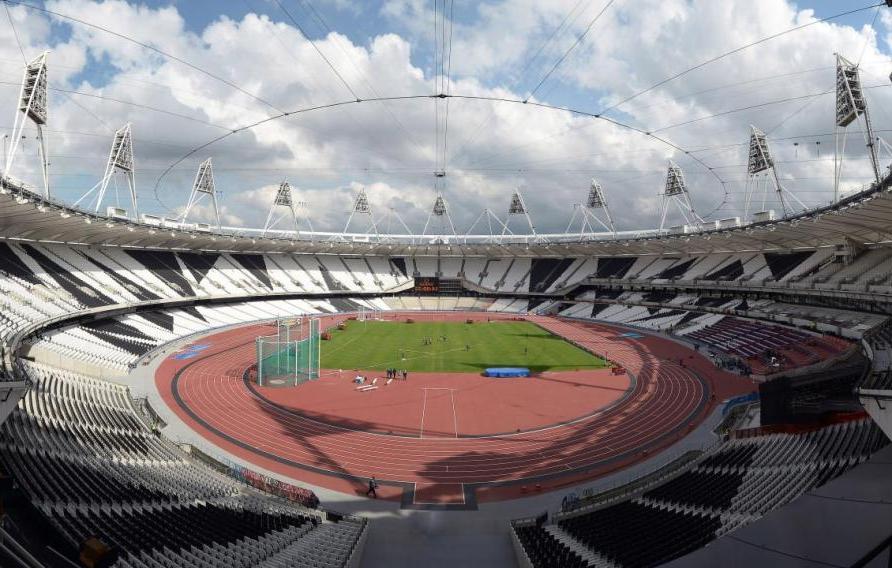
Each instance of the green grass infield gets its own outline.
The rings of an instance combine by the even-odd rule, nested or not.
[[[383,370],[390,367],[419,372],[478,372],[488,367],[525,367],[534,372],[550,370],[583,370],[605,368],[604,360],[529,322],[503,321],[466,323],[458,322],[418,322],[356,321],[350,320],[344,330],[331,329],[332,339],[321,342],[321,367],[329,369],[366,369]]]

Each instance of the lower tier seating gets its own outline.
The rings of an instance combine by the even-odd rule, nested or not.
[[[888,443],[888,439],[870,419],[860,419],[795,433],[779,433],[734,439],[723,443],[659,486],[641,489],[629,494],[628,498],[605,505],[596,504],[559,516],[553,524],[528,521],[517,521],[512,528],[531,565],[537,568],[564,566],[606,566],[640,567],[655,566],[684,555],[794,499],[805,492],[826,482],[863,461]]]
[[[338,568],[346,566],[367,525],[365,520],[348,518],[331,523],[323,513],[256,490],[190,459],[174,445],[150,431],[132,406],[126,388],[38,364],[24,364],[34,385],[0,430],[0,468],[13,479],[69,547],[70,557],[87,538],[97,538],[118,555],[117,565],[145,568],[291,566]]]

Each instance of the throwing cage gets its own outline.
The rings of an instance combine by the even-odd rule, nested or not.
[[[319,378],[320,360],[320,320],[316,318],[293,318],[276,320],[277,335],[256,337],[257,384],[261,386],[295,386],[307,381]]]
[[[360,308],[357,314],[357,321],[375,321],[380,319],[380,310],[374,309],[365,308],[364,306],[360,306]]]

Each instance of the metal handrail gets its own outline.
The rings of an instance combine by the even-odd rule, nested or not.
[[[6,531],[0,526],[0,547],[7,551],[8,555],[18,562],[26,568],[44,568],[44,564],[40,562]]]
[[[850,565],[850,568],[863,568],[871,564],[874,559],[881,555],[884,551],[889,550],[889,558],[886,566],[892,567],[892,533],[882,541],[858,560]]]

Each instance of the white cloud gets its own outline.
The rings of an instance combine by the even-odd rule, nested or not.
[[[445,114],[445,102],[420,98],[386,102],[372,101],[295,114],[228,137],[184,159],[158,187],[162,202],[173,209],[185,202],[199,161],[213,155],[226,223],[262,226],[278,182],[287,177],[305,202],[316,229],[341,230],[357,186],[364,185],[379,216],[392,207],[419,231],[435,198],[435,103]],[[448,173],[444,191],[459,230],[466,228],[485,206],[504,217],[512,189],[521,188],[539,230],[564,230],[574,203],[584,200],[591,177],[601,180],[619,225],[626,230],[654,225],[667,159],[675,159],[685,170],[698,210],[708,213],[723,201],[723,189],[714,176],[689,157],[653,139],[603,121],[527,105],[452,98],[449,103]],[[73,201],[97,180],[103,168],[114,127],[132,121],[142,210],[152,211],[155,180],[170,163],[227,130],[276,114],[275,110],[217,79],[113,36],[73,24],[63,42],[52,34],[70,25],[12,5],[10,9],[29,58],[50,47],[50,85],[167,110],[194,120],[83,96],[51,93],[50,149],[57,194]],[[559,100],[590,111],[626,97],[674,73],[743,44],[813,20],[814,14],[782,0],[644,0],[610,8],[539,93],[540,101]],[[351,95],[311,45],[290,25],[251,13],[238,21],[220,17],[197,34],[189,31],[175,5],[155,9],[118,1],[52,0],[47,7],[114,30],[167,51],[288,112],[351,99]],[[611,115],[645,129],[654,129],[739,108],[833,89],[833,51],[862,60],[864,85],[888,85],[890,20],[886,10],[881,12],[883,46],[872,30],[822,22],[734,55],[635,99]],[[518,99],[575,40],[602,5],[595,2],[566,19],[569,26],[544,47],[534,65],[528,63],[577,2],[505,1],[455,4],[463,12],[453,31],[453,94]],[[833,131],[832,94],[732,113],[660,133],[686,149],[706,149],[696,153],[724,179],[735,203],[742,203],[748,129],[751,122],[768,131],[784,183],[811,204],[830,196],[832,138],[810,136]],[[380,33],[361,46],[336,31],[316,43],[361,98],[431,94],[434,80],[418,53],[432,40],[430,3],[413,0],[389,0],[379,9],[402,33]],[[22,58],[8,27],[0,23],[0,66],[7,82],[18,83]],[[853,131],[847,144],[852,157],[844,172],[845,189],[868,181],[869,170],[858,134]],[[876,129],[892,129],[892,118],[885,113],[892,97],[887,87],[867,89]],[[15,171],[36,183],[33,139],[29,139]],[[0,88],[0,110],[13,108],[17,87]]]

